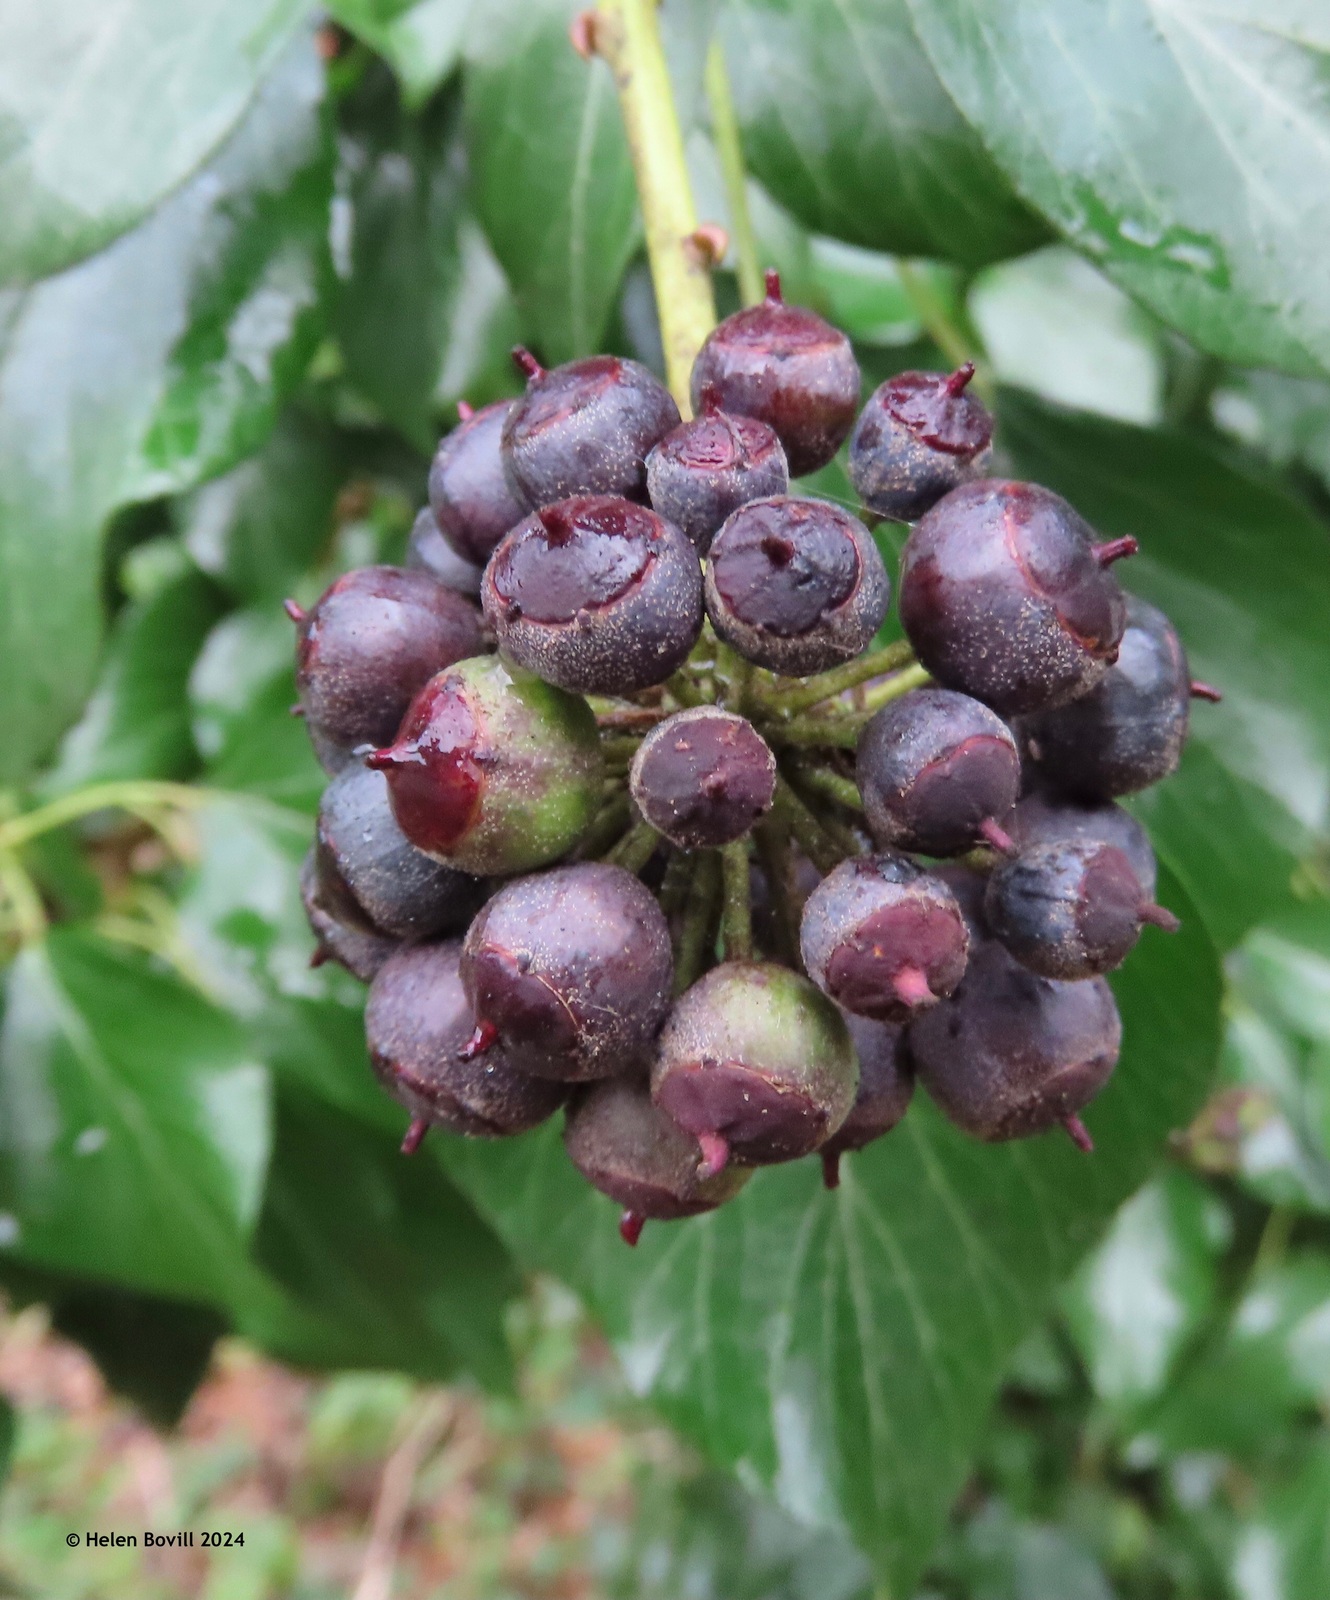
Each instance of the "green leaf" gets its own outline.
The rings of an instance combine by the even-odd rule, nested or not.
[[[333,17],[387,60],[401,82],[406,102],[413,107],[420,107],[458,64],[468,19],[473,7],[472,0],[332,0],[328,8]]]
[[[245,1259],[245,1242],[258,1210],[268,1158],[268,1080],[237,1023],[177,980],[157,972],[146,957],[114,947],[79,929],[58,929],[17,958],[8,974],[6,1014],[0,1036],[0,1192],[6,1244],[18,1260],[169,1296],[221,1301],[244,1290],[253,1275]]]
[[[991,1503],[966,1527],[961,1545],[960,1567],[968,1591],[987,1600],[1114,1600],[1114,1593],[1098,1563],[1072,1531],[1019,1519],[1005,1506]]]
[[[0,282],[32,281],[86,257],[129,229],[202,164],[238,122],[306,10],[303,0],[235,0],[221,7],[182,6],[175,0],[128,0],[109,9],[80,0],[45,0],[41,6],[8,5],[0,16],[0,58],[7,66],[0,84],[0,123],[4,128],[0,175],[0,213],[7,220],[0,246]]]
[[[302,40],[267,81],[241,127],[211,164],[140,227],[92,259],[21,294],[0,296],[0,690],[8,712],[0,781],[18,779],[52,747],[89,689],[100,653],[99,550],[104,522],[116,506],[184,487],[256,444],[272,422],[277,394],[294,377],[326,251],[326,205],[316,234],[307,195],[286,215],[282,197],[328,179],[327,144],[319,106],[322,76],[311,44]]]
[[[1205,1092],[1218,1046],[1219,967],[1197,920],[1167,880],[1163,895],[1185,914],[1182,933],[1141,947],[1114,981],[1126,1021],[1123,1060],[1115,1079],[1087,1117],[1099,1148],[1086,1160],[1061,1136],[993,1148],[966,1140],[920,1100],[893,1135],[848,1160],[840,1190],[824,1191],[814,1162],[762,1170],[734,1202],[709,1218],[648,1228],[636,1252],[621,1245],[614,1204],[590,1191],[567,1160],[554,1127],[496,1148],[439,1140],[449,1167],[526,1267],[555,1271],[588,1300],[614,1341],[628,1378],[713,1458],[775,1492],[786,1510],[803,1521],[847,1525],[897,1592],[908,1595],[938,1535],[1011,1352],[1045,1310],[1063,1277],[1126,1196],[1144,1179],[1167,1132],[1188,1120]]]
[[[1047,228],[1016,197],[946,93],[919,42],[906,0],[728,0],[718,23],[743,130],[745,157],[765,188],[811,230],[896,254],[943,257],[974,266],[1022,252],[1047,238]]]
[[[1295,1471],[1258,1485],[1258,1505],[1241,1521],[1230,1566],[1230,1580],[1238,1600],[1261,1600],[1265,1595],[1283,1600],[1323,1600],[1330,1569],[1330,1443],[1323,1435],[1300,1458]]]
[[[1138,1404],[1159,1395],[1168,1380],[1175,1360],[1211,1313],[1217,1290],[1216,1265],[1232,1229],[1222,1204],[1196,1180],[1179,1171],[1170,1171],[1135,1195],[1119,1212],[1108,1236],[1079,1270],[1063,1298],[1064,1313],[1097,1395],[1118,1405]]]
[[[1130,1448],[1140,1463],[1162,1452],[1217,1450],[1248,1454],[1286,1434],[1294,1418],[1330,1401],[1330,1261],[1309,1252],[1259,1276],[1248,1286],[1220,1340],[1193,1363],[1172,1386],[1141,1437]]]
[[[473,205],[545,359],[551,364],[599,349],[624,272],[638,241],[639,225],[633,175],[610,70],[603,62],[584,63],[570,47],[566,32],[580,0],[486,0],[469,38],[465,91],[465,117]]]
[[[1186,887],[1221,949],[1236,943],[1248,928],[1288,902],[1298,862],[1330,824],[1330,725],[1324,710],[1330,686],[1330,543],[1325,526],[1272,479],[1249,471],[1227,450],[1188,438],[1057,412],[1008,392],[1001,405],[1000,438],[1017,473],[1062,492],[1105,537],[1130,533],[1141,539],[1141,554],[1118,569],[1125,586],[1166,609],[1178,630],[1196,676],[1222,688],[1223,705],[1196,704],[1180,773],[1132,802],[1148,824],[1157,848]]]
[[[95,782],[126,778],[177,778],[186,776],[197,759],[191,735],[187,685],[195,657],[223,608],[217,589],[196,570],[190,567],[145,600],[129,603],[115,620],[98,683],[80,718],[62,742],[53,770],[43,777],[42,793],[56,794]]]
[[[348,271],[340,287],[335,321],[350,383],[389,421],[428,454],[437,444],[441,411],[461,397],[479,405],[517,386],[509,354],[521,331],[507,282],[480,228],[462,206],[466,175],[457,101],[448,96],[417,118],[406,117],[381,85],[371,82],[351,109],[343,150],[351,215]]]
[[[1160,333],[1149,315],[1077,253],[1064,247],[1054,247],[985,270],[969,290],[968,309],[999,382],[1020,386],[1056,403],[1147,426],[1162,420],[1164,376]]]
[[[186,547],[200,567],[242,600],[269,604],[274,620],[280,615],[276,604],[291,591],[300,575],[315,563],[331,541],[335,500],[345,469],[336,433],[321,420],[289,407],[282,415],[271,437],[256,455],[179,501],[174,514]],[[284,630],[285,660],[291,657],[292,639],[289,626]]]
[[[207,1371],[215,1342],[226,1330],[226,1321],[209,1308],[102,1286],[80,1288],[67,1285],[48,1297],[52,1306],[52,1324],[58,1332],[89,1350],[110,1387],[132,1400],[157,1427],[166,1429],[178,1423],[189,1401]]]
[[[510,1382],[510,1360],[503,1327],[504,1307],[519,1292],[520,1283],[502,1243],[428,1157],[403,1158],[399,1139],[374,1132],[305,1096],[283,1091],[278,1100],[277,1138],[272,1174],[256,1241],[256,1256],[293,1299],[296,1315],[259,1315],[241,1326],[276,1354],[303,1364],[389,1368],[429,1379],[450,1378],[460,1367],[496,1387]]]
[[[1330,44],[1330,18],[1322,8],[1294,3],[1128,0],[1107,7],[1098,0],[906,0],[920,36],[943,83],[1021,195],[1121,285],[1200,347],[1238,362],[1304,371],[1330,368],[1330,283],[1324,270],[1324,241],[1330,233],[1330,111],[1324,88]]]

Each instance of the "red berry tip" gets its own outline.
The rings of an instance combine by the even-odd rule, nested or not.
[[[1189,690],[1191,698],[1201,699],[1218,705],[1223,699],[1222,691],[1200,680],[1191,680]]]
[[[530,380],[535,380],[545,375],[545,370],[531,352],[523,346],[518,345],[512,348],[512,359],[518,370]]]
[[[642,1214],[627,1209],[622,1212],[619,1224],[619,1233],[624,1243],[633,1248],[638,1244],[646,1219]]]
[[[821,1156],[822,1170],[824,1187],[828,1190],[836,1190],[840,1184],[840,1153],[835,1151],[822,1151]]]
[[[1142,922],[1151,924],[1169,933],[1176,933],[1181,927],[1180,920],[1167,908],[1152,902],[1147,902],[1141,907],[1139,915]]]
[[[1077,1147],[1086,1154],[1092,1154],[1095,1148],[1093,1140],[1086,1126],[1079,1115],[1071,1114],[1063,1119],[1062,1125]]]
[[[287,598],[282,602],[284,611],[293,623],[299,625],[305,621],[307,613],[293,598]]]
[[[498,1038],[498,1031],[494,1024],[488,1021],[479,1021],[463,1048],[458,1052],[458,1060],[469,1061],[489,1050]]]
[[[1139,550],[1139,543],[1134,536],[1125,536],[1120,538],[1093,545],[1093,553],[1098,564],[1102,567],[1107,567],[1118,560],[1135,555]]]
[[[363,757],[365,765],[374,771],[385,771],[405,763],[405,752],[396,746],[369,750]]]
[[[919,967],[905,966],[898,970],[891,981],[898,999],[912,1008],[934,1004],[937,998],[930,989],[926,973]]]
[[[400,1148],[402,1154],[408,1156],[412,1155],[417,1151],[429,1129],[429,1123],[425,1117],[416,1117],[410,1122]]]
[[[584,60],[589,61],[597,54],[598,48],[596,34],[598,17],[593,10],[579,12],[572,20],[568,32],[569,40],[577,54]]]
[[[942,388],[944,393],[952,398],[960,396],[975,376],[976,368],[974,361],[967,361],[962,364],[943,381]]]
[[[309,959],[309,965],[310,969],[316,969],[327,963],[330,958],[330,954],[324,946],[318,945]]]
[[[1013,839],[992,817],[983,819],[977,830],[982,837],[994,850],[1004,855],[1015,854],[1017,848]]]
[[[698,1136],[698,1142],[703,1156],[698,1168],[698,1177],[703,1180],[711,1179],[724,1170],[730,1158],[730,1149],[728,1141],[721,1135],[712,1133],[703,1133]]]
[[[783,304],[783,299],[780,274],[776,268],[767,268],[764,274],[764,279],[767,302],[771,304]]]
[[[306,717],[306,710],[298,701],[288,708],[288,714],[294,718],[300,719]]]
[[[469,404],[466,400],[460,399],[456,405],[459,422],[468,422],[475,414],[475,408]]]

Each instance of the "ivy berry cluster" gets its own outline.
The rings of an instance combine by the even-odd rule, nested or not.
[[[1062,1126],[1089,1149],[1082,1111],[1115,1070],[1122,1024],[1105,978],[1148,925],[1177,927],[1155,898],[1155,862],[1146,834],[1115,802],[1175,770],[1195,693],[1177,634],[1160,611],[1123,593],[1112,567],[1136,541],[1101,541],[1067,502],[1042,486],[990,477],[993,419],[968,386],[975,369],[894,376],[859,411],[860,375],[849,340],[815,313],[785,303],[773,272],[765,303],[731,315],[708,336],[692,368],[692,421],[644,365],[605,354],[547,370],[519,349],[526,393],[464,416],[439,447],[405,568],[374,566],[343,575],[307,613],[293,604],[301,714],[330,779],[301,883],[318,950],[370,984],[365,1027],[374,1072],[410,1115],[405,1151],[435,1126],[487,1139],[526,1131],[563,1108],[566,1151],[586,1180],[623,1206],[622,1235],[634,1243],[645,1220],[693,1216],[726,1202],[758,1166],[818,1154],[831,1187],[841,1158],[896,1126],[918,1079],[947,1116],[976,1139],[1005,1141]],[[892,586],[870,528],[882,517],[911,524],[898,579],[905,643],[876,647]],[[846,442],[863,514],[788,489]]]

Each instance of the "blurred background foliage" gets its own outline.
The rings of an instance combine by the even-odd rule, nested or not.
[[[174,1454],[174,1499],[120,1500],[89,1468],[90,1433],[16,1378],[0,1561],[32,1593],[318,1596],[344,1592],[345,1572],[313,1557],[320,1506],[369,1507],[360,1479],[435,1403],[458,1409],[419,1471],[411,1594],[1024,1600],[1325,1600],[1330,1574],[1330,284],[1322,266],[1330,230],[1330,26],[1314,7],[1054,0],[663,0],[661,13],[701,216],[731,221],[702,75],[713,40],[729,62],[761,261],[854,338],[867,381],[977,353],[997,382],[1001,468],[1056,487],[1104,531],[1142,540],[1127,583],[1166,608],[1224,706],[1198,713],[1180,777],[1139,801],[1188,929],[1177,943],[1146,939],[1115,984],[1128,1023],[1123,1068],[1096,1113],[1093,1163],[1049,1140],[1016,1151],[969,1148],[922,1107],[824,1196],[811,1168],[763,1172],[734,1208],[620,1248],[611,1207],[575,1183],[548,1133],[497,1150],[441,1139],[416,1163],[397,1158],[400,1116],[365,1070],[358,984],[310,957],[295,881],[323,780],[296,721],[285,594],[308,602],[347,567],[400,558],[434,444],[457,406],[515,391],[507,350],[520,338],[551,362],[604,347],[659,364],[659,333],[612,80],[569,49],[565,0],[338,0],[324,16],[297,0],[234,0],[223,12],[174,0],[0,6],[0,336],[0,864],[8,964],[0,1039],[0,1276],[12,1307],[38,1306],[155,1425],[173,1424],[227,1337]],[[287,1383],[300,1460],[259,1500],[248,1551],[177,1575],[58,1548],[68,1519],[230,1516],[268,1444],[190,1442],[209,1393],[250,1369]],[[570,1416],[610,1440],[591,1475],[546,1446]],[[255,1348],[302,1368],[365,1373],[306,1383],[253,1365]],[[568,1536],[530,1509],[571,1494],[581,1509]],[[33,1337],[35,1309],[11,1321],[0,1359]],[[471,1469],[452,1457],[458,1427],[480,1440]],[[739,304],[732,259],[717,278],[723,311]],[[835,465],[810,486],[849,496]],[[444,1480],[478,1496],[457,1512]]]

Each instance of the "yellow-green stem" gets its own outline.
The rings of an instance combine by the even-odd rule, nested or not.
[[[837,668],[832,669],[809,678],[796,688],[770,693],[763,700],[764,709],[792,714],[803,711],[873,678],[907,667],[914,662],[913,650],[907,641],[897,641],[877,650],[868,652]]]
[[[857,785],[853,780],[823,767],[800,763],[793,764],[792,770],[795,780],[804,791],[830,799],[848,809],[858,812],[863,812],[863,802]]]
[[[10,908],[13,927],[21,945],[27,946],[41,941],[47,930],[47,921],[40,895],[32,879],[15,854],[10,851],[0,851],[0,895]]]
[[[599,0],[595,45],[614,73],[640,201],[664,352],[668,384],[685,418],[691,414],[689,385],[693,359],[717,320],[709,257],[691,241],[699,225],[686,166],[684,143],[663,50],[655,0]]]
[[[844,853],[784,777],[778,777],[774,808],[779,820],[787,826],[805,854],[821,872],[828,873],[844,858]]]
[[[661,842],[661,835],[645,820],[637,823],[624,837],[607,856],[606,860],[634,874],[639,873],[655,853]]]
[[[726,960],[751,960],[753,951],[748,844],[745,838],[724,846],[722,853],[723,895],[721,934]]]
[[[217,798],[217,792],[173,783],[143,780],[109,782],[78,790],[0,825],[0,851],[16,849],[47,832],[100,811],[124,808],[146,820],[156,808],[201,806]]]
[[[924,272],[908,261],[898,258],[896,264],[898,278],[926,332],[951,363],[958,367],[968,361],[976,360],[973,388],[986,403],[991,405],[995,397],[995,383],[973,332],[960,326]]]
[[[740,132],[721,40],[715,37],[710,47],[705,68],[705,87],[710,111],[713,137],[724,181],[729,212],[731,242],[735,255],[740,293],[743,304],[749,306],[760,304],[765,296],[764,277],[748,201],[747,179]]]
[[[687,901],[676,954],[674,990],[679,995],[698,978],[707,960],[710,945],[720,878],[720,865],[717,851],[707,850],[698,853]]]

